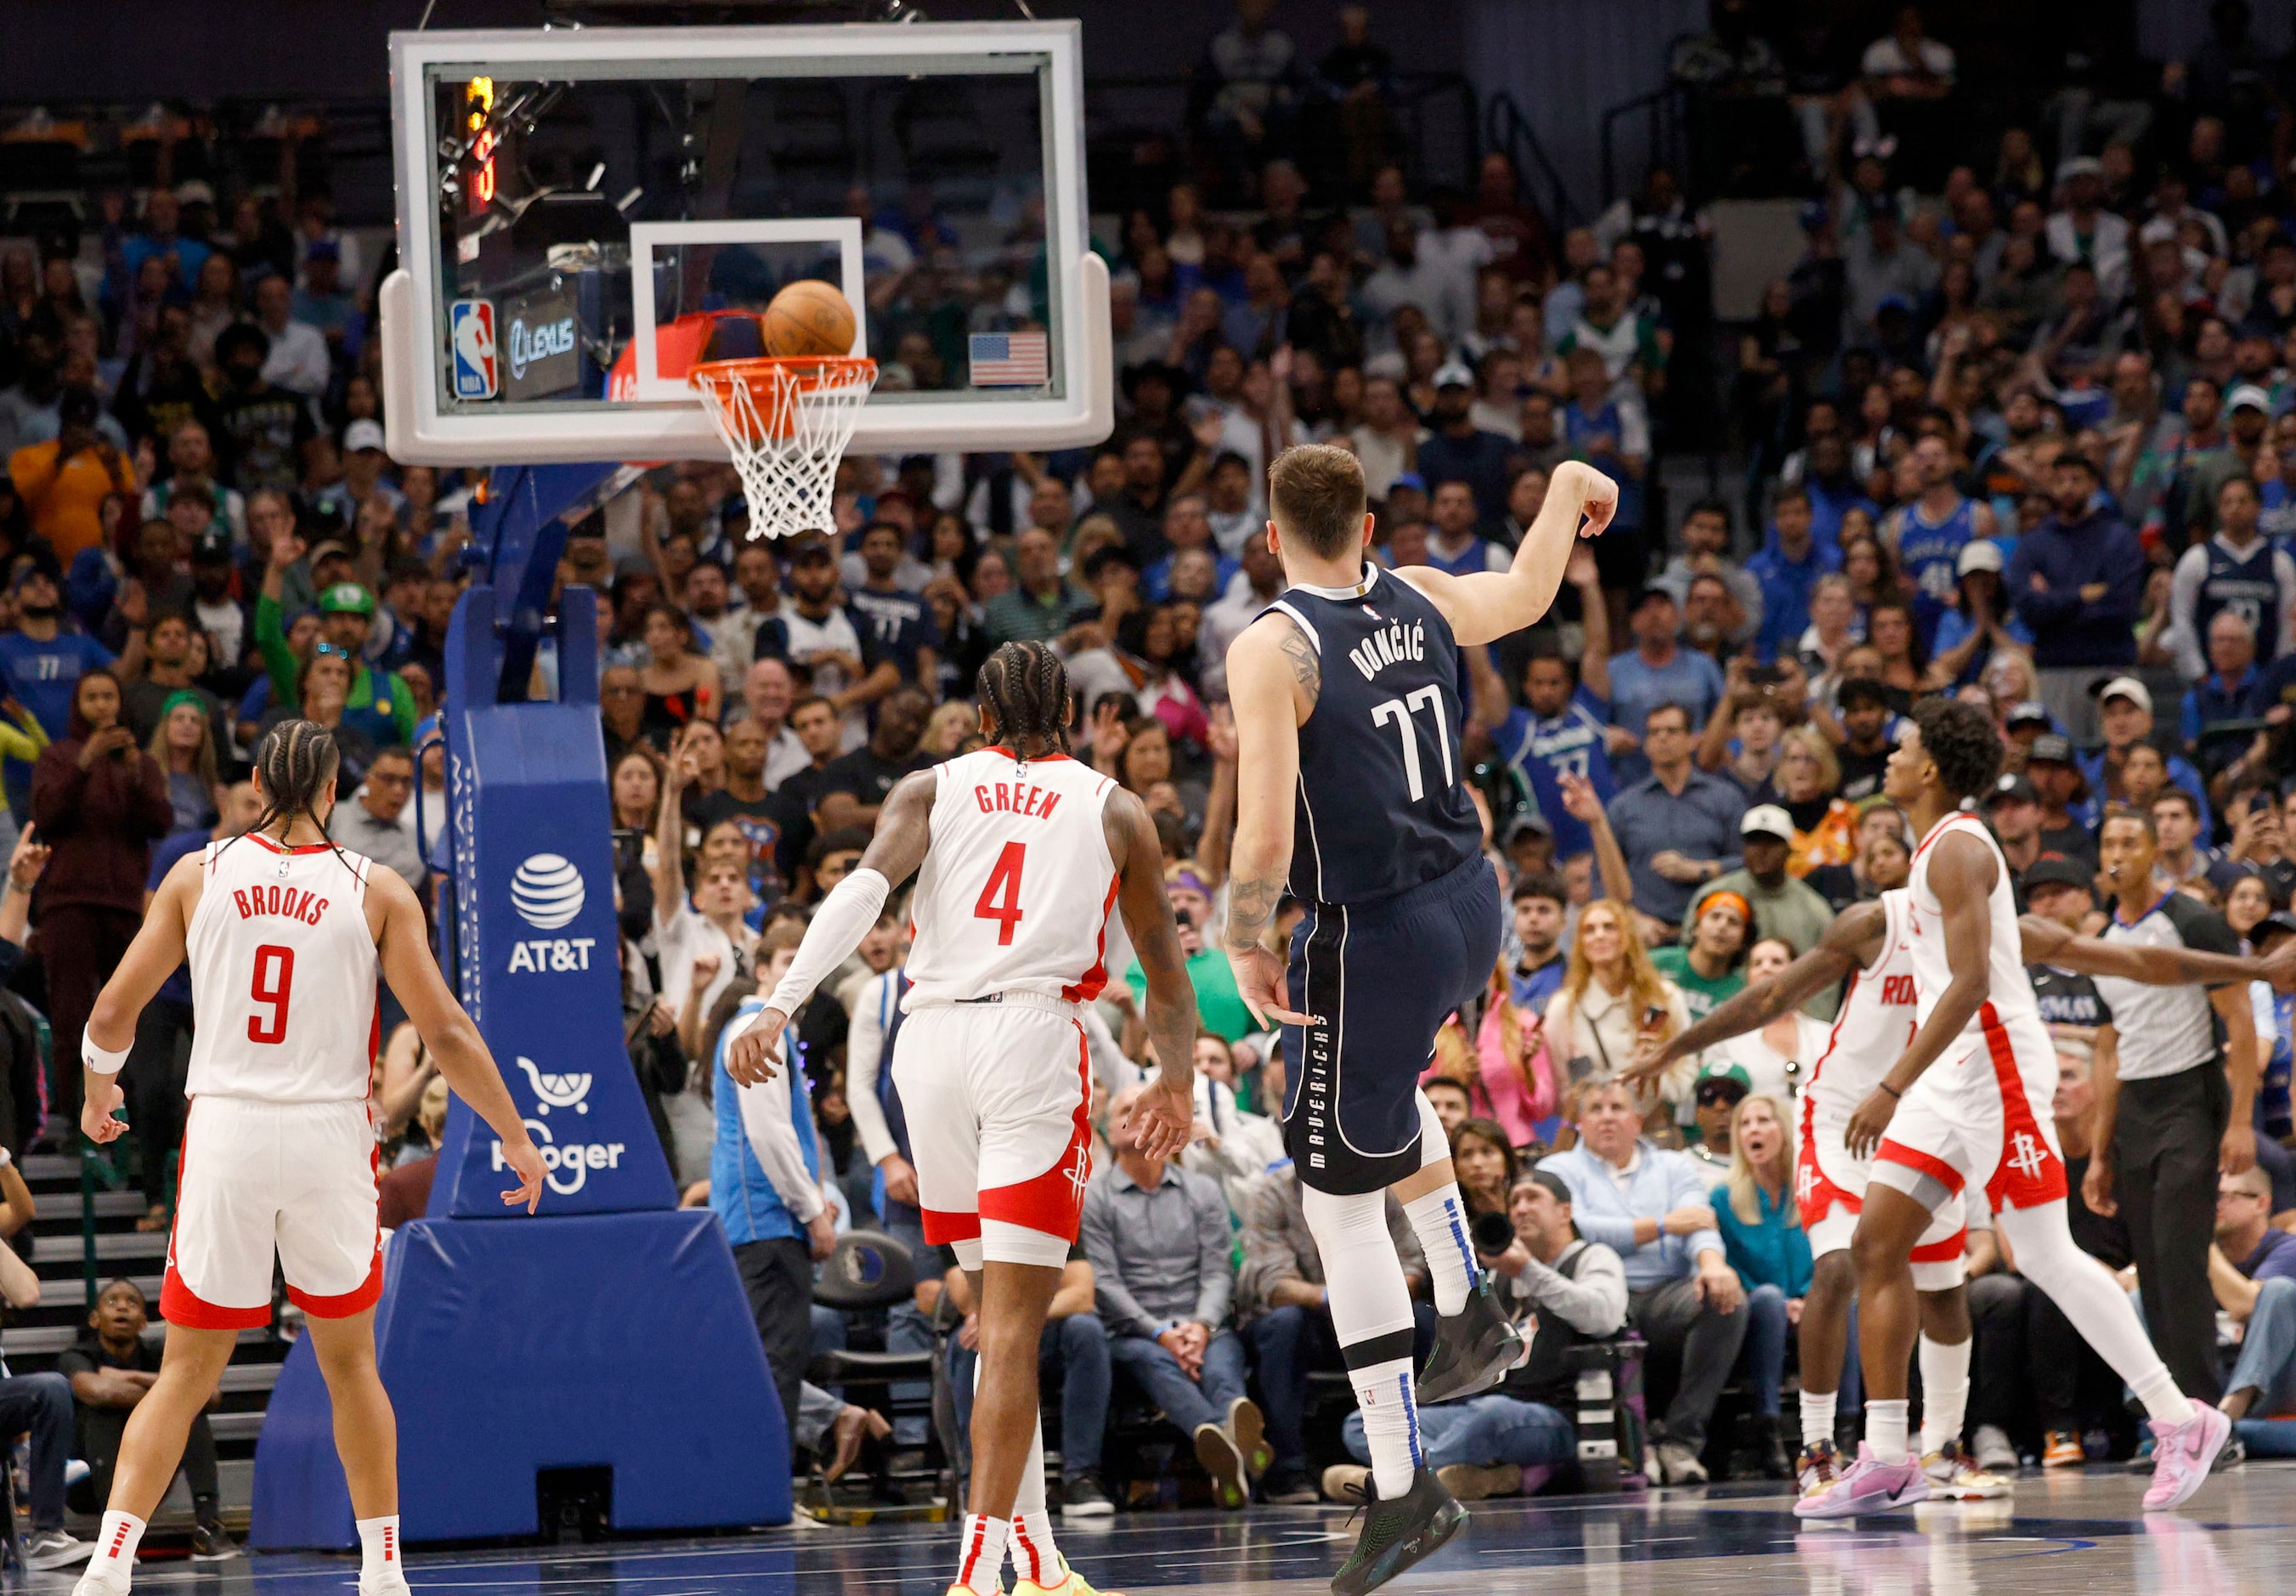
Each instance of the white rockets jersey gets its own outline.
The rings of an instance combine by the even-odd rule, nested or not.
[[[1882,893],[1879,901],[1885,916],[1882,947],[1874,963],[1854,972],[1824,1053],[1813,1071],[1806,1093],[1818,1113],[1844,1121],[1896,1063],[1915,1033],[1917,1000],[1911,938],[1906,924],[1907,890],[1893,889]]]
[[[1965,1056],[1961,1041],[1981,1049],[1988,1019],[2004,1028],[2013,1042],[2036,1045],[2053,1060],[2054,1054],[2021,956],[2021,940],[2009,868],[1987,827],[1969,810],[1958,810],[1937,823],[1915,851],[1907,888],[1911,951],[1920,1019],[1925,1021],[1951,980],[1941,907],[1927,879],[1937,845],[1950,832],[1964,833],[1982,843],[1993,855],[1997,867],[1988,904],[1990,924],[1988,998],[1956,1044],[1939,1056],[1939,1064],[1948,1065]]]
[[[379,1039],[378,951],[364,903],[370,860],[325,843],[289,847],[252,833],[209,846],[201,856],[204,879],[186,937],[196,1023],[185,1092],[289,1102],[362,1101],[369,1096],[371,1067]]]
[[[903,1009],[1021,991],[1081,1002],[1096,997],[1106,983],[1105,934],[1119,875],[1103,832],[1103,810],[1113,781],[1065,754],[1019,762],[1000,747],[989,747],[935,766],[938,790],[930,819],[930,844],[912,900],[913,945],[906,969],[912,985]]]

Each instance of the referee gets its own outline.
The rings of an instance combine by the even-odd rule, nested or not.
[[[2256,1161],[2252,1112],[2259,1058],[2246,985],[2152,987],[2101,975],[2095,984],[2112,1013],[2119,1043],[2112,1068],[2101,1056],[2096,1078],[2096,1148],[2084,1184],[2083,1197],[2100,1214],[2125,1216],[2151,1337],[2180,1387],[2196,1401],[2216,1402],[2222,1394],[2215,1354],[2215,1299],[2208,1285],[2218,1173],[2244,1172]],[[2237,956],[2240,941],[2219,915],[2187,894],[2161,887],[2153,876],[2158,843],[2152,816],[2143,809],[2114,808],[2103,822],[2100,860],[2117,902],[2104,940],[2144,946],[2183,947]]]

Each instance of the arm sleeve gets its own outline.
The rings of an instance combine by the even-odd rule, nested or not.
[[[1094,1271],[1096,1304],[1102,1316],[1113,1332],[1153,1337],[1157,1325],[1135,1299],[1120,1278],[1113,1241],[1113,1229],[1104,1182],[1096,1182],[1087,1192],[1081,1217],[1080,1238]]]
[[[869,1162],[873,1165],[898,1150],[878,1098],[878,1084],[886,1025],[884,1010],[889,1008],[895,977],[890,974],[874,976],[862,990],[847,1038],[847,1104]]]
[[[1626,1321],[1628,1293],[1621,1260],[1608,1246],[1592,1242],[1573,1279],[1533,1258],[1521,1278],[1529,1285],[1529,1295],[1538,1309],[1556,1314],[1581,1334],[1603,1337],[1616,1333]]]
[[[817,1185],[806,1166],[793,1122],[790,1092],[786,1083],[777,1079],[759,1087],[735,1086],[744,1132],[765,1173],[779,1197],[800,1222],[808,1222],[824,1210],[824,1202]],[[718,1090],[724,1090],[731,1082],[721,1079]]]
[[[2172,619],[2173,650],[2177,669],[2188,680],[2196,680],[2206,674],[2206,666],[2194,625],[2199,590],[2206,571],[2207,555],[2204,547],[2198,546],[2189,548],[2178,558],[2172,573],[2170,612]]]
[[[879,870],[865,868],[853,870],[827,895],[808,928],[791,966],[774,991],[767,1006],[791,1016],[810,998],[816,988],[848,958],[875,924],[890,892],[890,883]]]
[[[1225,1199],[1217,1183],[1203,1176],[1187,1177],[1185,1186],[1195,1214],[1199,1256],[1199,1290],[1193,1318],[1215,1330],[1226,1318],[1233,1296],[1235,1272],[1231,1264],[1232,1234]]]

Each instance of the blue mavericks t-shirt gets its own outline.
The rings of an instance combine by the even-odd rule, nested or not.
[[[210,832],[204,828],[176,834],[154,846],[146,890],[155,893],[175,865],[186,856],[200,852],[212,839]],[[193,1000],[187,962],[179,965],[154,997],[159,1000],[177,1002],[188,1007]]]
[[[873,646],[874,657],[891,659],[904,682],[915,683],[918,673],[918,651],[922,648],[939,649],[942,640],[929,607],[922,596],[903,591],[885,593],[861,587],[851,593],[851,615],[865,641]]]
[[[92,666],[111,664],[115,656],[91,636],[66,629],[48,642],[39,642],[20,632],[0,632],[0,675],[4,675],[10,692],[31,712],[53,741],[67,737],[76,682]]]
[[[1521,773],[1554,831],[1555,858],[1558,861],[1591,850],[1591,835],[1585,824],[1568,813],[1562,802],[1561,776],[1583,776],[1592,784],[1596,795],[1606,807],[1617,790],[1604,735],[1611,705],[1582,684],[1560,715],[1538,718],[1527,708],[1513,709],[1496,734],[1496,745],[1509,765]]]

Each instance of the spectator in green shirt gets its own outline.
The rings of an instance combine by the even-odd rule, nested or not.
[[[1167,869],[1167,896],[1172,906],[1188,973],[1194,989],[1201,1024],[1232,1043],[1259,1030],[1238,993],[1229,963],[1223,950],[1208,942],[1204,934],[1211,907],[1211,893],[1193,868],[1178,864]],[[1136,959],[1126,972],[1126,983],[1134,998],[1133,1015],[1128,1015],[1127,1031],[1131,1032],[1145,992],[1145,977]],[[1133,1038],[1127,1036],[1127,1051],[1133,1051]]]
[[[1068,631],[1071,626],[1098,607],[1093,596],[1064,577],[1059,568],[1059,547],[1052,533],[1041,528],[1029,528],[1013,540],[1013,588],[990,600],[984,612],[983,627],[990,647],[1010,641],[1050,641]]]
[[[1746,985],[1742,969],[1752,910],[1743,896],[1734,892],[1718,891],[1708,894],[1693,926],[1689,944],[1670,944],[1652,950],[1652,964],[1682,991],[1689,1017],[1694,1024]]]
[[[377,747],[412,743],[417,715],[414,695],[394,672],[372,670],[362,657],[375,608],[373,596],[357,582],[341,581],[318,594],[322,639],[341,649],[353,664],[353,679],[344,712],[344,719]],[[254,614],[254,638],[265,661],[275,703],[294,703],[299,662],[288,643],[282,595],[287,571],[305,552],[301,539],[288,531],[274,538]]]

